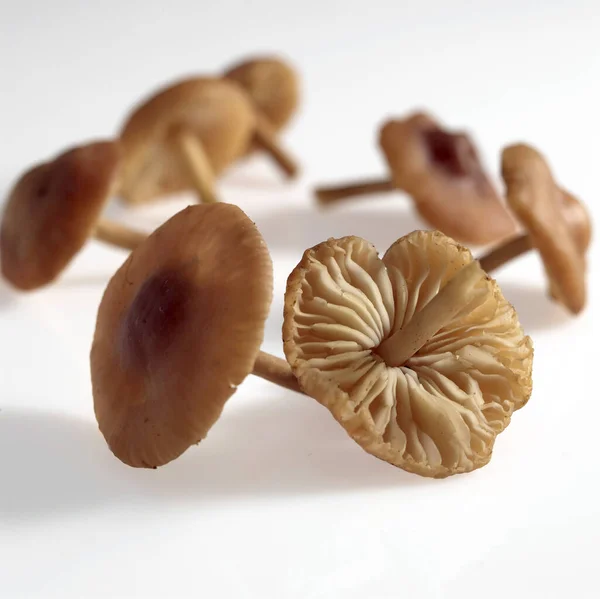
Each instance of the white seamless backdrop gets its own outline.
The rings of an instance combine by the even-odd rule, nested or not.
[[[600,533],[597,445],[598,399],[598,245],[594,242],[589,255],[589,307],[575,319],[547,299],[542,265],[534,254],[515,261],[497,276],[536,344],[533,398],[498,439],[492,463],[476,473],[435,482],[406,474],[363,453],[316,402],[250,377],[235,395],[205,442],[158,472],[127,469],[111,455],[96,427],[92,408],[88,356],[98,303],[107,280],[126,255],[91,241],[58,284],[33,294],[19,295],[0,282],[0,598],[197,598],[373,599],[420,598],[597,598],[597,543]],[[281,311],[286,278],[304,249],[331,236],[363,235],[383,251],[398,237],[423,225],[400,194],[352,203],[344,211],[317,212],[311,196],[312,185],[386,172],[376,144],[376,128],[385,117],[425,106],[449,125],[471,130],[497,178],[499,149],[520,139],[537,145],[549,158],[559,181],[587,202],[598,222],[599,52],[600,9],[591,1],[389,1],[221,2],[136,0],[104,2],[1,0],[0,11],[0,190],[4,196],[21,170],[73,143],[114,135],[130,106],[157,85],[185,74],[215,72],[246,54],[277,51],[293,61],[302,74],[304,102],[284,140],[304,165],[301,179],[292,185],[282,180],[265,158],[256,157],[231,169],[219,184],[224,197],[247,211],[265,235],[275,263],[275,299],[266,330],[265,349],[281,355]],[[109,212],[148,231],[192,200],[187,195],[158,206],[127,212],[115,202]]]

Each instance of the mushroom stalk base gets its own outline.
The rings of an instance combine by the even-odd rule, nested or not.
[[[483,256],[479,259],[482,268],[488,273],[493,271],[502,266],[506,263],[515,258],[530,251],[533,247],[529,234],[523,234],[492,250],[487,254]]]
[[[390,192],[395,189],[391,180],[381,179],[375,180],[368,180],[344,186],[320,187],[315,190],[316,197],[319,203],[324,205],[332,203],[355,196],[366,195],[378,193]]]
[[[296,378],[292,372],[288,363],[284,360],[270,354],[261,351],[256,360],[254,367],[253,374],[278,385],[296,392],[303,393]]]
[[[283,149],[279,143],[271,125],[263,117],[258,117],[256,125],[255,136],[254,134],[256,144],[264,151],[277,163],[288,178],[292,178],[296,176],[299,170],[296,161]]]
[[[94,232],[94,237],[98,240],[128,250],[134,250],[143,242],[148,238],[146,234],[129,228],[109,220],[102,219],[98,223]]]
[[[375,351],[389,366],[396,367],[402,366],[424,346],[429,340],[453,319],[459,311],[465,307],[474,297],[473,291],[478,282],[484,278],[485,274],[477,261],[473,261],[457,273],[438,293],[433,299],[418,312],[414,316],[406,325],[382,342]]]
[[[200,139],[192,133],[183,129],[179,129],[175,134],[175,142],[180,152],[182,158],[188,169],[191,181],[197,192],[200,202],[205,203],[215,203],[219,201],[215,191],[215,179],[213,170]]]

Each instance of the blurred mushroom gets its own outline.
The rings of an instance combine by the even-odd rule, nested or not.
[[[229,68],[225,73],[225,77],[237,82],[246,90],[258,111],[266,118],[275,131],[279,131],[286,126],[297,109],[299,102],[299,83],[297,74],[292,67],[278,57],[257,57],[237,64]]]
[[[193,188],[197,191],[200,201],[211,203],[218,200],[215,188],[215,177],[233,162],[244,154],[253,140],[272,156],[288,175],[296,172],[295,164],[278,143],[270,125],[257,114],[246,92],[238,85],[226,79],[206,77],[186,80],[164,88],[142,103],[128,118],[121,132],[121,140],[124,153],[123,175],[120,190],[121,196],[129,203],[143,203],[162,195]]]
[[[144,234],[136,232],[114,222],[100,218],[105,204],[115,190],[119,173],[119,146],[114,142],[103,141],[72,148],[48,162],[37,165],[21,176],[10,193],[5,207],[0,230],[0,255],[2,274],[12,285],[23,290],[33,290],[54,281],[82,248],[89,237],[127,249],[133,249],[145,238]]]
[[[510,260],[534,248],[538,250],[543,261],[548,278],[551,296],[576,315],[586,306],[585,257],[591,238],[591,221],[583,204],[569,193],[561,189],[555,182],[547,162],[539,152],[530,146],[519,144],[505,148],[502,155],[502,175],[506,185],[507,200],[514,213],[527,232],[496,248],[480,259],[482,267],[489,273]]]
[[[560,190],[560,200],[561,213],[567,224],[571,236],[580,254],[585,256],[591,242],[592,234],[591,220],[588,212],[583,203],[574,196],[565,190]]]
[[[373,246],[359,237],[331,239],[306,251],[303,258],[287,280],[283,333],[285,354],[303,391],[327,407],[351,437],[368,452],[408,471],[425,476],[442,477],[470,471],[488,463],[496,436],[509,424],[512,413],[526,404],[531,392],[532,342],[524,335],[515,312],[503,296],[495,281],[487,277],[468,250],[438,232],[413,232],[394,243],[381,260]]]
[[[400,189],[411,196],[419,213],[428,224],[450,236],[466,243],[485,244],[505,238],[516,232],[516,225],[484,170],[473,142],[466,134],[446,131],[429,116],[422,113],[416,113],[406,119],[385,122],[380,132],[380,143],[391,173],[391,179],[375,180],[342,187],[321,187],[316,190],[317,199],[322,204],[329,204],[353,196]]]
[[[109,282],[99,308],[91,355],[91,370],[95,412],[100,429],[113,453],[126,464],[136,467],[158,467],[176,458],[192,445],[201,441],[219,417],[224,405],[248,374],[252,373],[289,388],[299,389],[286,361],[259,351],[272,296],[272,264],[266,244],[255,226],[238,207],[226,204],[190,206],[162,225],[137,248]]]

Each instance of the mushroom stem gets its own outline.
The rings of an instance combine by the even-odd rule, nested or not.
[[[97,224],[93,235],[95,239],[128,250],[134,250],[143,242],[147,239],[147,235],[143,233],[109,220],[101,219]]]
[[[367,195],[377,193],[391,192],[395,189],[392,180],[380,179],[375,180],[368,180],[348,185],[342,186],[320,187],[314,190],[317,199],[320,204],[328,204],[352,197],[362,195]]]
[[[488,273],[493,271],[500,267],[509,261],[521,255],[526,253],[533,248],[531,237],[527,234],[522,234],[495,248],[479,259],[481,267]]]
[[[290,366],[285,360],[261,351],[256,360],[254,367],[253,374],[285,388],[301,393],[303,393],[296,378],[292,372]]]
[[[459,311],[465,307],[473,297],[473,291],[478,282],[486,276],[478,262],[473,261],[459,271],[438,293],[433,299],[414,315],[408,323],[381,343],[375,351],[389,366],[398,367],[403,365],[414,355],[437,333],[453,319]]]
[[[191,181],[197,192],[200,202],[205,203],[215,203],[219,201],[215,191],[215,179],[212,167],[200,139],[190,131],[180,127],[175,133],[175,142],[180,152],[182,158],[188,169]]]
[[[258,116],[254,135],[255,141],[259,147],[272,157],[275,162],[279,165],[288,178],[294,178],[298,172],[298,166],[295,160],[282,148],[277,139],[276,134],[269,122],[265,118]]]

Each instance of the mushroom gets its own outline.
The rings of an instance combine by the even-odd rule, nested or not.
[[[129,116],[120,135],[124,158],[123,175],[120,190],[121,197],[128,203],[143,203],[162,195],[192,188],[196,189],[200,201],[210,203],[218,201],[215,189],[215,177],[233,162],[244,154],[252,141],[269,153],[288,175],[292,176],[296,171],[295,163],[280,146],[270,124],[256,112],[246,92],[237,84],[227,79],[206,77],[185,80],[162,89],[144,102]]]
[[[292,67],[279,58],[266,56],[253,58],[234,65],[225,71],[225,77],[238,83],[247,91],[256,108],[268,121],[275,131],[279,131],[286,126],[297,109],[299,102],[299,83],[297,74]]]
[[[532,342],[523,332],[514,309],[503,296],[496,282],[488,277],[466,249],[439,232],[416,231],[400,239],[380,258],[374,246],[359,237],[333,238],[308,250],[288,279],[284,312],[283,338],[285,355],[303,391],[323,404],[350,435],[366,451],[398,467],[423,476],[442,477],[474,470],[489,462],[496,436],[509,424],[512,412],[524,406],[531,394]]]
[[[380,261],[374,248],[362,239],[351,237],[326,242],[309,250],[289,278],[284,310],[284,348],[288,362],[259,351],[272,294],[272,269],[268,250],[256,227],[238,207],[225,204],[192,206],[170,219],[137,248],[110,281],[100,304],[90,359],[95,412],[100,429],[113,453],[128,466],[156,468],[169,462],[205,437],[240,383],[251,373],[287,388],[310,395],[328,407],[355,440],[369,452],[413,473],[441,477],[478,468],[489,461],[495,437],[508,425],[512,412],[525,404],[531,392],[532,341],[523,334],[514,311],[468,251],[440,233],[416,232],[397,241]]]
[[[399,189],[411,196],[419,213],[431,226],[460,241],[482,245],[508,237],[516,232],[516,225],[484,170],[473,142],[465,133],[455,133],[445,130],[431,117],[422,113],[416,113],[403,120],[394,120],[384,123],[380,131],[380,145],[391,172],[391,179],[368,181],[343,187],[321,187],[316,190],[316,197],[321,204],[329,204],[352,196]]]
[[[114,222],[101,218],[102,210],[116,187],[119,171],[119,146],[115,142],[101,141],[69,149],[52,160],[35,166],[22,175],[9,194],[0,228],[0,257],[2,274],[12,285],[23,290],[33,290],[54,281],[82,248],[89,237],[127,249],[133,249],[145,238],[144,234],[136,232]]]
[[[558,186],[544,157],[533,147],[522,144],[506,147],[502,155],[502,175],[505,182],[508,204],[527,232],[516,237],[494,249],[480,259],[482,267],[489,273],[510,260],[534,248],[538,250],[543,261],[549,281],[550,295],[574,314],[581,312],[586,304],[586,289],[585,278],[586,262],[585,257],[591,238],[591,224],[589,216],[583,204],[572,195]]]
[[[248,374],[252,373],[292,389],[299,389],[286,361],[259,351],[272,296],[272,264],[266,244],[255,226],[238,207],[224,203],[188,207],[161,226],[136,249],[109,282],[99,308],[91,355],[91,367],[94,407],[100,429],[114,454],[129,466],[154,468],[166,464],[203,439],[219,417],[225,404]]]

